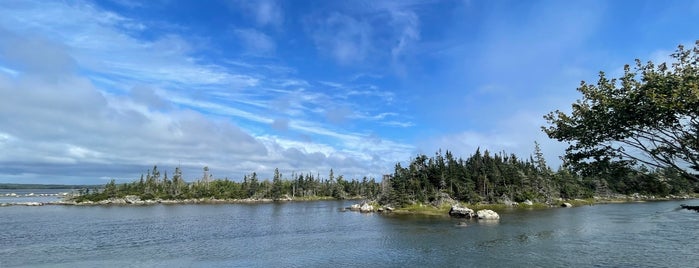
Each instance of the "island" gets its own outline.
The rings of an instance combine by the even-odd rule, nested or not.
[[[358,200],[357,207],[347,209],[364,212],[411,213],[471,218],[492,218],[492,216],[480,216],[473,211],[482,210],[498,211],[510,208],[532,208],[567,207],[607,202],[682,199],[695,198],[699,185],[680,174],[664,169],[652,171],[627,168],[615,170],[616,176],[586,176],[561,166],[555,171],[547,166],[537,142],[533,155],[528,158],[521,158],[512,154],[494,153],[478,150],[466,159],[454,157],[450,151],[436,152],[434,156],[418,155],[405,167],[397,163],[393,174],[384,175],[380,181],[373,178],[345,179],[343,175],[336,176],[331,168],[327,176],[309,173],[284,175],[276,168],[272,179],[260,179],[254,171],[237,181],[226,178],[214,179],[210,169],[204,166],[201,177],[187,182],[178,166],[171,177],[155,165],[137,180],[129,183],[117,183],[113,180],[101,187],[85,187],[77,189],[59,201],[44,203],[30,202],[22,205],[140,205],[163,204],[204,204],[278,202],[349,199]]]

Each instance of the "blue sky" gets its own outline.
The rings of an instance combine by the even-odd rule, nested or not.
[[[699,1],[212,1],[8,1],[0,1],[0,182],[41,183],[104,183],[110,178],[129,182],[154,165],[170,171],[182,165],[187,180],[195,180],[208,165],[215,176],[238,180],[254,171],[266,178],[278,167],[285,176],[295,172],[327,174],[330,168],[347,178],[376,177],[392,172],[395,162],[405,163],[419,153],[431,155],[441,148],[466,158],[478,148],[529,157],[537,140],[551,165],[556,167],[566,145],[549,140],[540,130],[544,114],[557,109],[566,111],[579,96],[575,90],[581,80],[594,81],[599,70],[617,76],[624,65],[636,59],[665,61],[678,44],[692,45],[699,35]]]

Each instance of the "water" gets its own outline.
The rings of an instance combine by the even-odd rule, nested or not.
[[[0,208],[0,267],[242,267],[473,267],[697,267],[699,263],[699,233],[696,229],[699,213],[678,208],[681,203],[695,204],[699,201],[680,201],[616,204],[537,210],[517,210],[500,212],[502,218],[497,224],[469,221],[467,227],[457,227],[460,220],[443,217],[408,216],[391,216],[338,211],[350,205],[351,201],[327,201],[274,204],[172,205],[136,206],[54,206],[32,207],[17,206]]]

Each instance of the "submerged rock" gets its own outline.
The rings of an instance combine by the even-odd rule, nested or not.
[[[475,215],[473,210],[466,207],[462,207],[458,205],[452,205],[452,206],[449,212],[449,215],[453,217],[466,218],[473,218]]]
[[[499,220],[500,218],[499,214],[491,210],[485,209],[483,210],[479,210],[477,213],[478,219],[481,220]]]

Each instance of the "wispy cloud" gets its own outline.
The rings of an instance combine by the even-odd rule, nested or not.
[[[283,23],[284,17],[284,13],[280,4],[280,3],[274,0],[260,0],[258,1],[235,1],[236,6],[240,7],[248,14],[254,19],[258,26],[274,26],[279,27]]]
[[[324,92],[324,84],[293,76],[296,70],[273,61],[265,63],[239,59],[214,61],[198,56],[204,47],[184,39],[180,33],[168,32],[158,33],[145,39],[137,38],[139,31],[149,31],[147,24],[83,3],[68,4],[53,2],[43,5],[27,4],[9,7],[0,5],[10,15],[0,18],[0,27],[7,33],[1,43],[4,48],[0,57],[0,98],[14,103],[1,107],[0,148],[13,158],[0,157],[0,161],[15,168],[0,170],[4,177],[36,179],[54,172],[83,169],[73,177],[92,176],[103,171],[125,179],[143,170],[133,167],[156,164],[168,166],[181,165],[195,177],[199,167],[206,165],[219,173],[234,176],[252,171],[271,172],[276,167],[305,171],[317,169],[317,160],[322,159],[324,169],[341,163],[348,176],[376,175],[376,166],[390,166],[394,160],[383,155],[409,154],[413,147],[385,140],[380,142],[385,146],[366,146],[367,134],[315,121],[331,108],[347,105],[345,88],[353,84],[342,84],[343,99]],[[274,53],[276,46],[270,36],[252,28],[235,28],[236,37],[244,42],[248,53]],[[283,18],[275,2],[259,2],[256,22],[262,25],[279,25]],[[287,136],[311,137],[309,142],[269,135],[276,130]],[[43,79],[54,73],[62,74],[58,82]],[[11,42],[33,45],[18,46]]]
[[[368,21],[354,18],[340,13],[335,12],[326,17],[323,17],[311,23],[311,33],[316,46],[320,52],[329,56],[341,64],[349,64],[360,63],[373,51],[372,34],[372,29]]]
[[[269,36],[261,32],[254,29],[236,29],[235,32],[239,39],[243,43],[247,53],[254,55],[261,56],[267,56],[272,55],[275,51],[276,45],[273,39]]]

